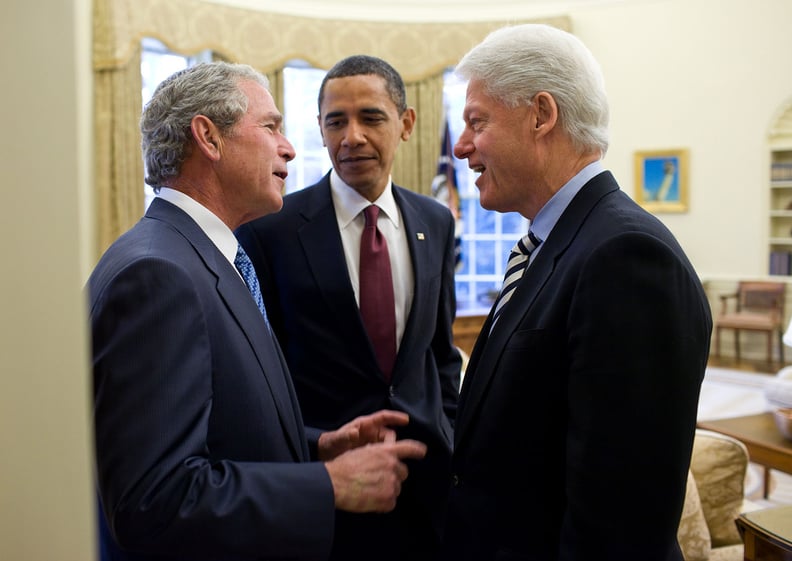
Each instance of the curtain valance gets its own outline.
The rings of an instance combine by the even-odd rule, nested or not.
[[[93,62],[95,71],[122,67],[134,54],[142,37],[156,37],[177,53],[191,54],[207,49],[220,53],[229,60],[248,63],[264,73],[281,68],[289,60],[302,58],[318,68],[328,68],[340,59],[351,54],[365,53],[387,59],[402,75],[406,82],[417,81],[436,74],[445,68],[456,64],[462,55],[492,30],[515,21],[405,23],[373,22],[310,18],[255,11],[197,0],[94,0],[94,43]],[[571,29],[567,15],[537,20],[567,30]]]

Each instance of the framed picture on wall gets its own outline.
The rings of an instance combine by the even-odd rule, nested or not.
[[[642,207],[651,212],[686,212],[688,208],[688,163],[689,155],[687,149],[669,149],[665,150],[636,151],[634,157],[635,191],[635,199]]]

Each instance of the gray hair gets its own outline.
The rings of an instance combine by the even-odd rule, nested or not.
[[[601,69],[594,57],[581,41],[571,34],[550,26],[538,24],[525,24],[501,28],[493,32],[464,56],[455,69],[455,73],[464,79],[481,81],[488,95],[509,107],[530,105],[537,92],[546,92],[552,95],[559,109],[559,124],[567,133],[578,150],[585,152],[595,150],[605,154],[609,143],[609,109]]]
[[[326,83],[331,79],[363,75],[374,75],[382,77],[385,81],[386,90],[401,116],[407,108],[405,85],[401,76],[390,64],[379,58],[367,55],[353,55],[339,61],[328,71],[321,83],[318,98],[318,106],[320,114]]]
[[[213,62],[197,65],[175,73],[159,84],[143,112],[140,124],[142,136],[142,148],[146,171],[145,181],[157,192],[171,180],[179,175],[183,162],[189,153],[191,137],[191,120],[197,115],[205,115],[219,128],[221,134],[227,134],[247,111],[248,101],[247,95],[238,88],[241,81],[254,81],[268,88],[269,84],[266,77],[248,65]]]

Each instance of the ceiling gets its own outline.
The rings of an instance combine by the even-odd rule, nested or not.
[[[506,20],[561,15],[571,10],[624,2],[628,0],[388,0],[204,0],[211,2],[264,11],[316,18],[351,20],[415,22],[426,21],[457,21]]]

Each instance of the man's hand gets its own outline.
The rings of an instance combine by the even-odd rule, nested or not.
[[[409,421],[407,413],[389,410],[382,410],[372,414],[358,417],[336,430],[323,433],[318,440],[318,458],[324,461],[331,460],[348,451],[368,444],[386,442],[394,442],[396,438],[395,431],[389,427],[407,425]]]
[[[402,440],[395,442],[388,435],[388,442],[367,445],[344,453],[325,464],[333,485],[336,509],[352,512],[387,512],[393,510],[403,482],[408,476],[408,469],[401,459],[422,459],[426,453],[426,444],[413,440]]]

